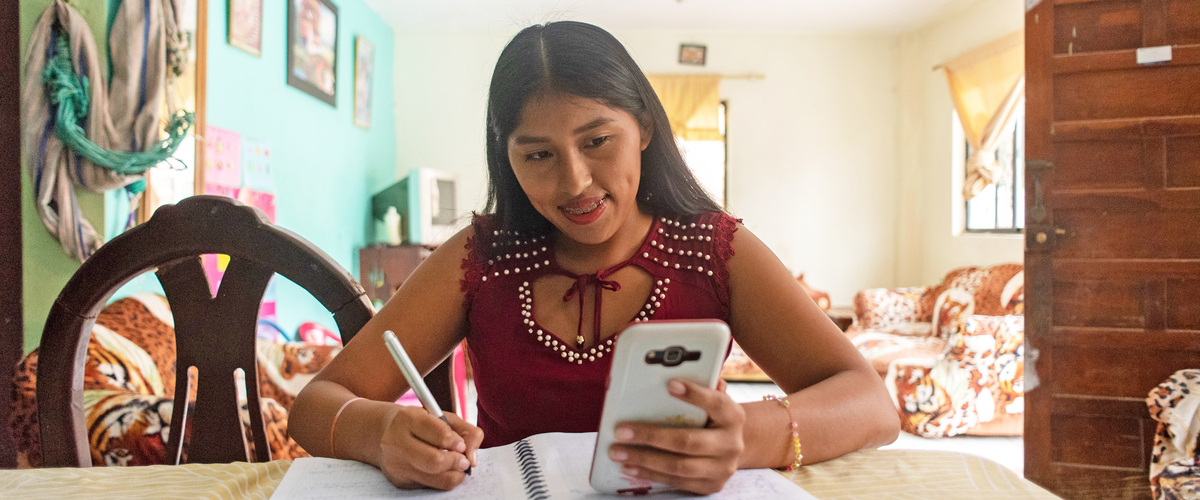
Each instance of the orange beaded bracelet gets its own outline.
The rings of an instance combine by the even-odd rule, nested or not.
[[[801,446],[798,431],[798,424],[791,412],[789,400],[773,395],[768,395],[763,397],[764,401],[772,400],[777,401],[784,407],[788,414],[791,439],[795,452],[795,458],[792,464],[786,467],[786,471],[792,471],[798,469],[801,465],[802,459]]]

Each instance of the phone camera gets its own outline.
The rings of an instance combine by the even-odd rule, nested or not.
[[[677,346],[671,346],[664,350],[663,357],[663,364],[666,366],[674,366],[680,364],[684,357],[684,348]]]
[[[648,352],[645,357],[646,364],[661,364],[665,367],[672,367],[677,366],[684,362],[699,360],[702,354],[698,351],[690,351],[682,346],[671,346],[661,350],[652,350]]]

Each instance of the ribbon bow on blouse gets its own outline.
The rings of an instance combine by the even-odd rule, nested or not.
[[[620,290],[620,284],[615,281],[603,279],[622,268],[627,262],[612,268],[600,271],[594,274],[578,275],[563,271],[559,273],[575,280],[574,284],[567,290],[563,297],[564,302],[570,301],[573,297],[578,296],[580,309],[577,330],[576,349],[581,349],[586,341],[582,335],[583,305],[585,288],[590,285],[595,286],[594,335],[599,339],[601,320],[601,304],[602,290],[606,289],[615,292]]]

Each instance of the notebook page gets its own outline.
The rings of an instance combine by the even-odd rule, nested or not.
[[[598,499],[630,498],[599,493],[590,486],[589,478],[592,456],[596,441],[596,433],[567,434],[563,433],[546,433],[527,438],[536,450],[540,466],[554,498],[591,500]],[[779,499],[816,500],[813,496],[775,471],[768,469],[740,470],[727,481],[721,492],[704,497],[674,492],[664,492],[638,498],[658,500],[664,499],[760,500],[764,498]]]
[[[496,448],[479,450],[478,464],[460,485],[447,492],[426,489],[418,490],[402,490],[391,485],[380,471],[373,466],[355,461],[324,458],[302,458],[295,460],[272,496],[271,500],[316,500],[337,499],[366,500],[408,498],[444,499],[448,500],[490,498],[525,498],[518,467],[513,457],[512,445]]]

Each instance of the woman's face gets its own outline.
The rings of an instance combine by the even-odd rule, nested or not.
[[[508,157],[518,181],[534,207],[566,236],[579,243],[596,244],[606,242],[624,225],[639,216],[636,196],[640,180],[641,154],[651,139],[650,131],[641,128],[633,115],[595,100],[559,93],[542,93],[531,98],[522,110],[517,127],[508,138]]]

